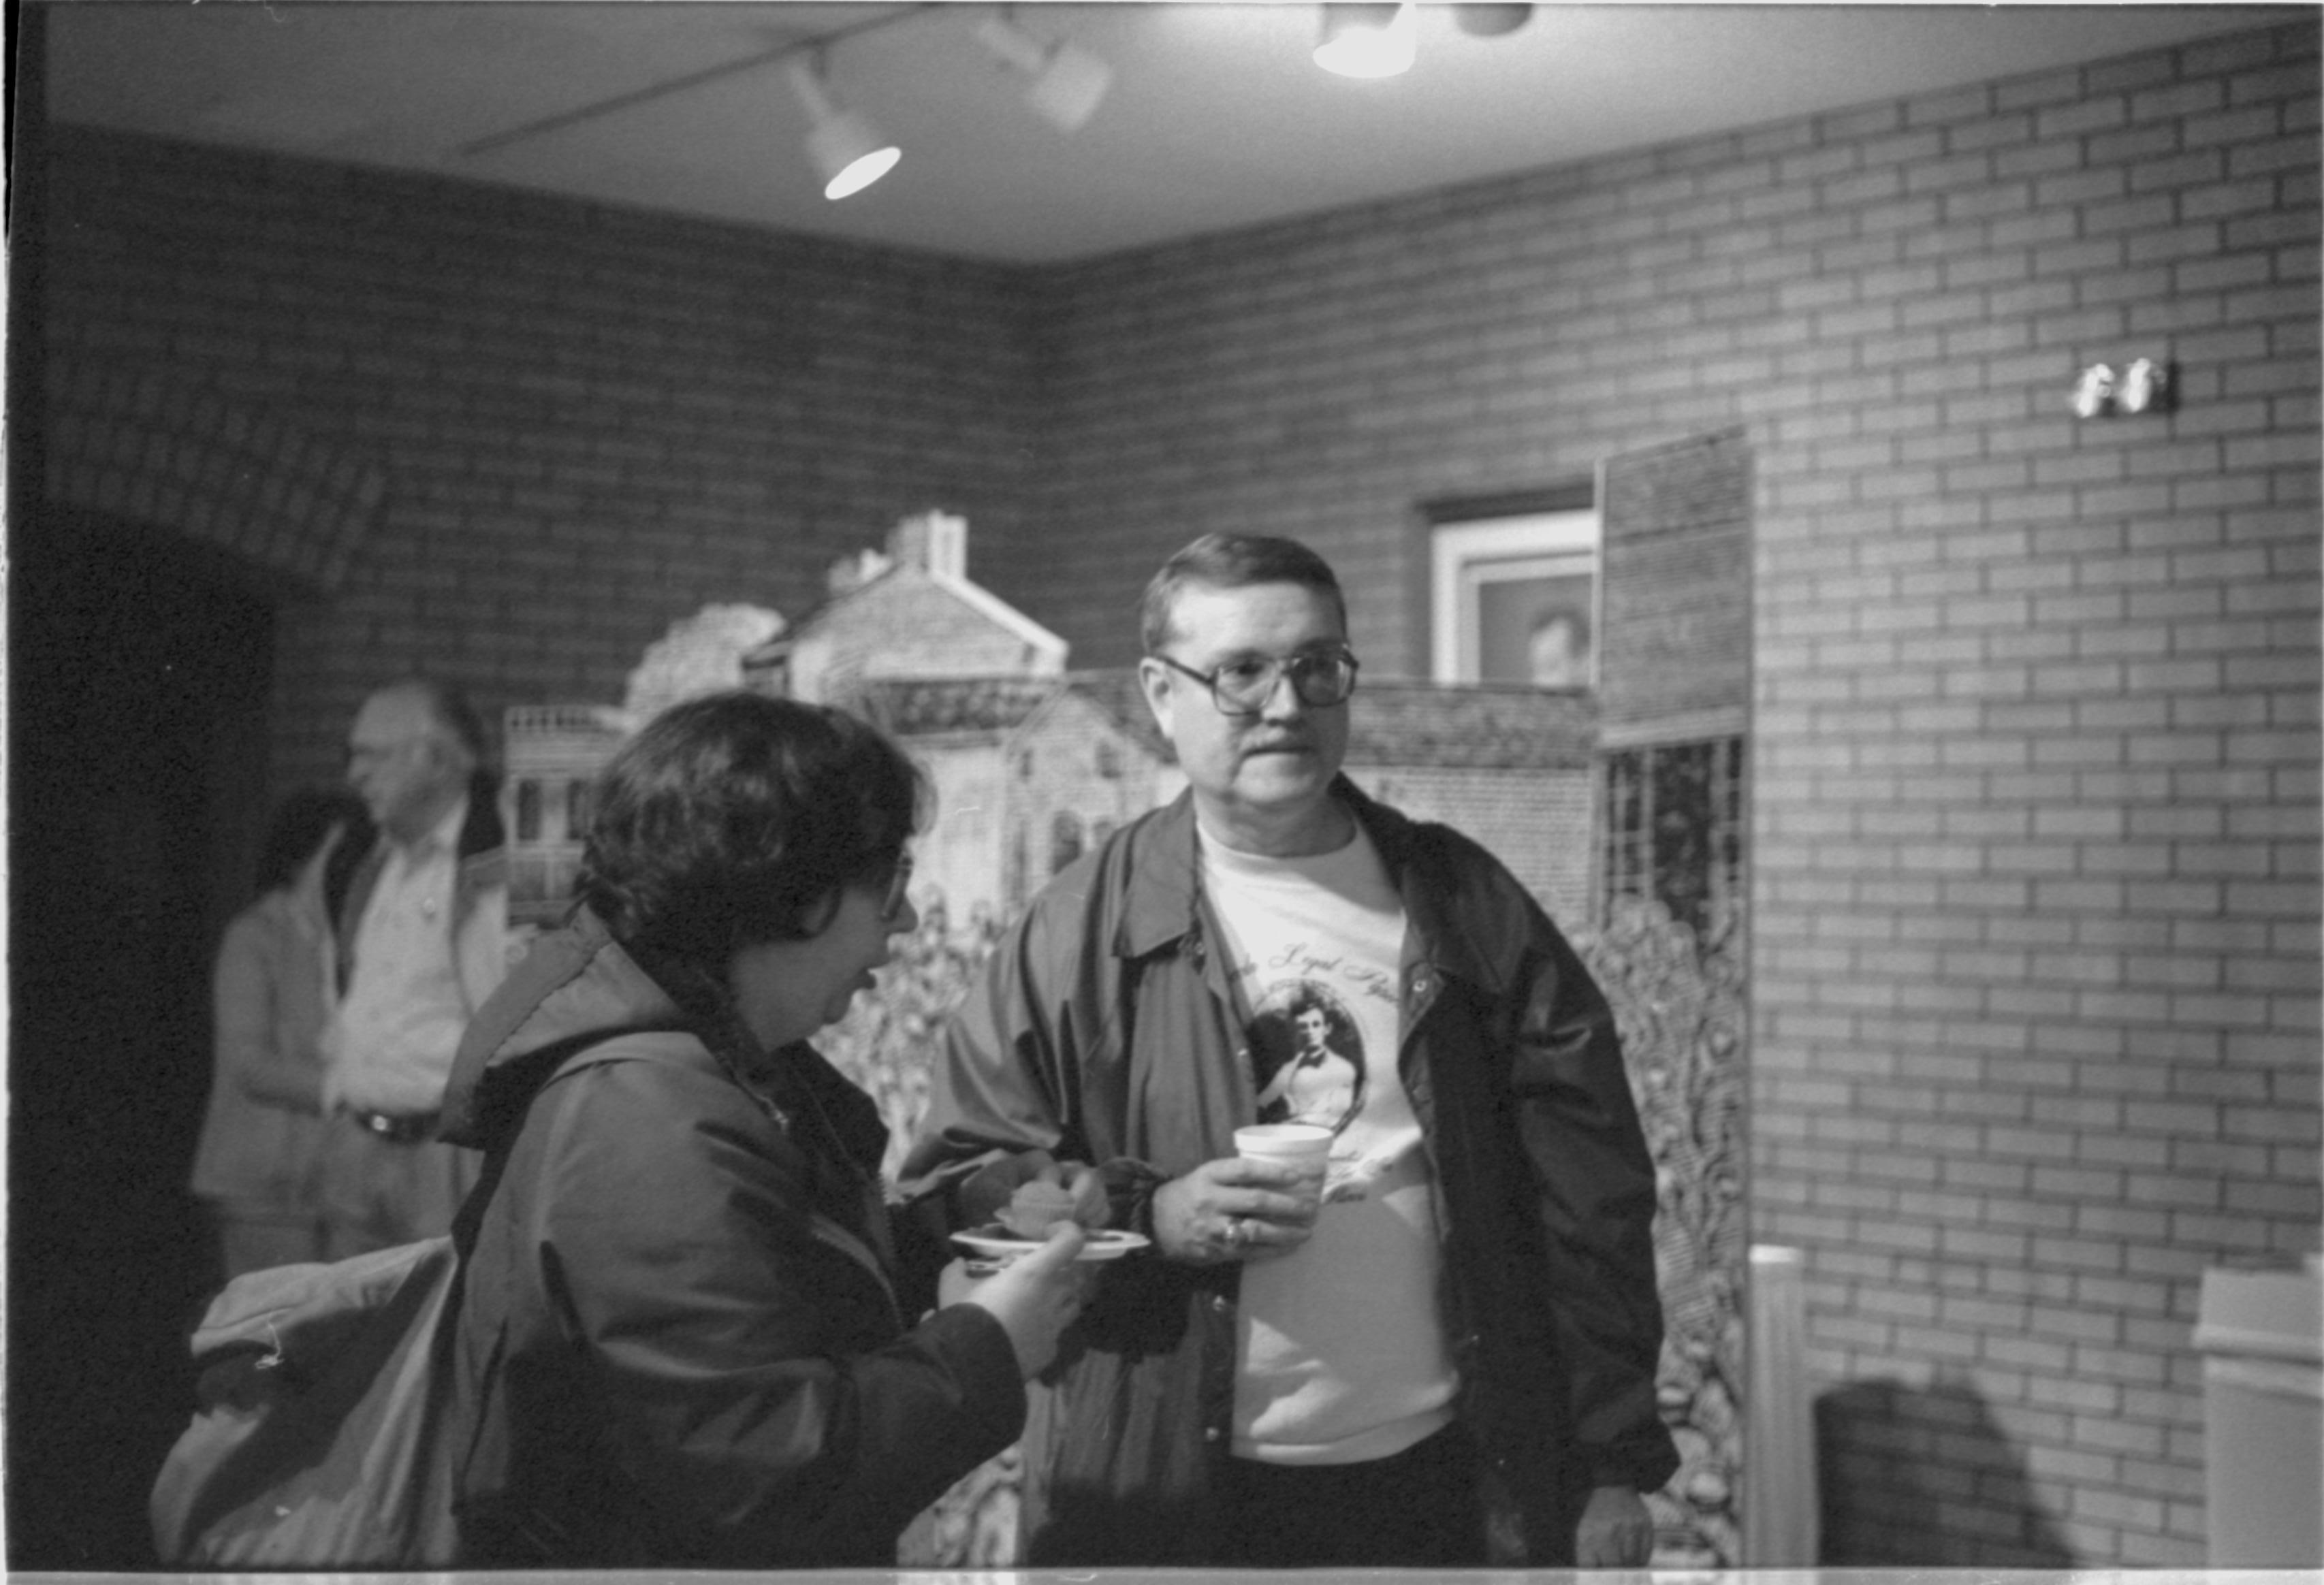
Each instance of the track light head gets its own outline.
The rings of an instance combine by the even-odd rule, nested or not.
[[[1516,31],[1527,22],[1535,7],[1530,3],[1489,3],[1486,0],[1463,0],[1451,7],[1455,23],[1463,33],[1477,37],[1500,36]]]
[[[1416,7],[1407,1],[1395,4],[1331,3],[1322,5],[1322,39],[1313,55],[1317,65],[1340,75],[1360,78],[1386,78],[1400,74],[1412,67],[1416,54]]]
[[[1003,14],[983,19],[977,30],[979,37],[999,60],[1030,78],[1025,96],[1028,105],[1062,131],[1074,132],[1087,122],[1110,86],[1112,69],[1093,52],[1069,41],[1046,41],[1027,32]]]
[[[809,153],[824,183],[824,197],[835,201],[859,192],[884,176],[900,160],[900,148],[881,136],[865,115],[838,106],[824,83],[820,56],[811,59],[794,59],[789,64],[789,78],[810,119]]]

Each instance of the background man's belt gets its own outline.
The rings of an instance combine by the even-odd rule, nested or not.
[[[402,1143],[418,1143],[433,1138],[436,1134],[438,1114],[392,1115],[355,1110],[352,1115],[367,1130],[392,1142]]]

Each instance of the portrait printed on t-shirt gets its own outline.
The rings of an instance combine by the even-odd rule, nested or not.
[[[1314,980],[1278,981],[1253,1014],[1250,1045],[1258,1069],[1259,1119],[1263,1123],[1293,1121],[1317,1124],[1340,1133],[1361,1110],[1364,1100],[1365,1067],[1362,1037],[1357,1023],[1339,1000]]]

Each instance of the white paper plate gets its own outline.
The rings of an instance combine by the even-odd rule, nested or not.
[[[954,1243],[985,1259],[1005,1261],[1041,1248],[1043,1241],[1019,1237],[995,1225],[951,1235]],[[1088,1232],[1085,1244],[1076,1258],[1081,1262],[1109,1261],[1149,1246],[1150,1240],[1146,1236],[1123,1230],[1094,1230]]]

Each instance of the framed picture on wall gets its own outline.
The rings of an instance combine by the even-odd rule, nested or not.
[[[1595,687],[1598,621],[1599,521],[1593,508],[1437,523],[1431,533],[1432,676],[1439,682],[1530,684],[1544,687],[1582,688]]]

